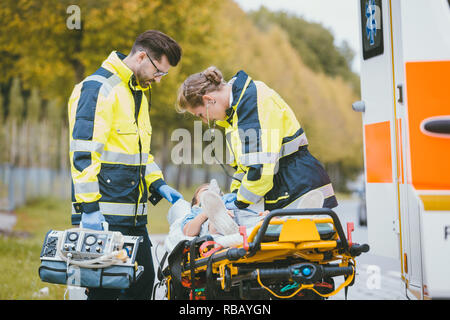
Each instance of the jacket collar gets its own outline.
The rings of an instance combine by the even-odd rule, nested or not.
[[[231,103],[230,108],[226,112],[227,116],[226,120],[216,121],[216,124],[225,128],[231,126],[233,122],[234,115],[244,92],[248,85],[250,79],[249,75],[242,70],[236,73],[229,82],[232,82],[232,92],[231,90],[232,100],[230,97]]]
[[[246,88],[246,84],[247,80],[249,77],[247,73],[246,73],[242,70],[240,70],[240,71],[236,73],[237,74],[233,76],[234,80],[232,84],[232,95],[233,97],[231,106],[235,111],[239,102],[242,93]]]
[[[134,90],[140,90],[145,91],[151,88],[151,84],[148,88],[143,88],[139,85],[138,85],[133,72],[122,60],[127,56],[117,51],[112,51],[106,60],[102,63],[102,67],[107,69],[112,70],[120,77],[122,81],[128,85]]]

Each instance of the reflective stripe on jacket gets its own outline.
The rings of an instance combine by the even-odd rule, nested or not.
[[[257,203],[264,198],[265,208],[271,210],[284,207],[309,191],[317,189],[323,192],[325,199],[325,207],[335,207],[337,203],[329,178],[321,164],[311,155],[307,149],[308,142],[305,134],[292,110],[287,104],[277,93],[262,82],[253,80],[243,71],[239,71],[232,80],[232,89],[233,101],[226,121],[216,121],[218,125],[225,127],[226,138],[232,158],[232,165],[236,170],[234,177],[242,181],[233,180],[231,187],[231,192],[237,192],[237,200],[245,204]]]
[[[122,62],[126,55],[113,51],[98,70],[75,86],[68,103],[68,111],[70,130],[70,158],[72,182],[72,224],[79,224],[82,211],[87,213],[100,210],[109,224],[130,226],[147,224],[147,203],[149,192],[153,194],[154,204],[161,198],[155,191],[159,186],[165,183],[160,169],[154,161],[150,151],[152,128],[150,123],[148,102],[143,89],[135,84],[133,72]]]

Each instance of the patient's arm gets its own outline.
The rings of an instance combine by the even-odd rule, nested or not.
[[[187,236],[195,236],[199,235],[201,228],[202,224],[208,219],[207,216],[203,213],[199,213],[195,218],[186,223],[186,224],[183,229],[183,233]]]
[[[261,216],[265,216],[264,217],[268,215],[270,212],[269,210],[265,210],[264,212],[261,212],[257,215]]]

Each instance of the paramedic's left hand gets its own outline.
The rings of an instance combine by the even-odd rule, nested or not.
[[[225,203],[225,207],[229,210],[237,210],[238,208],[235,203],[235,201],[230,201],[232,202],[227,202]]]
[[[235,193],[230,193],[226,194],[222,196],[222,200],[224,201],[225,206],[227,206],[227,204],[232,203],[237,199],[237,194]]]
[[[169,201],[172,204],[174,204],[177,200],[182,199],[183,199],[183,197],[178,191],[166,184],[164,184],[157,190],[159,194]]]
[[[105,222],[105,219],[103,215],[100,211],[94,211],[96,212],[86,213],[83,212],[81,217],[81,221],[83,228],[91,229],[96,230],[103,230],[102,222]]]

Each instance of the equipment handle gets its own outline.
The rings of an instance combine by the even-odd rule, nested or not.
[[[291,273],[289,268],[285,268],[277,269],[273,268],[275,269],[262,269],[256,270],[252,272],[252,276],[255,280],[257,278],[258,272],[261,279],[266,279],[264,278],[271,279],[288,279],[291,277]]]
[[[354,271],[354,267],[350,266],[328,265],[318,266],[316,264],[313,273],[311,276],[313,280],[321,279],[327,277],[346,276],[351,275]],[[285,268],[259,269],[252,272],[252,277],[256,279],[258,272],[261,279],[285,279],[285,280],[293,278],[293,270],[298,269],[298,268],[287,267]],[[297,274],[298,278],[302,276]]]
[[[352,109],[357,112],[365,112],[365,102],[363,101],[357,101],[352,104]]]
[[[279,216],[287,216],[296,215],[300,216],[311,215],[326,215],[331,217],[333,221],[340,240],[340,244],[341,248],[348,252],[349,246],[346,237],[339,219],[335,212],[328,208],[315,208],[313,209],[277,209],[271,212],[266,216],[253,241],[250,245],[250,249],[249,256],[253,256],[259,249],[264,235],[272,218]]]
[[[360,255],[360,254],[364,252],[368,252],[370,248],[368,244],[361,244],[361,245],[354,242],[350,248],[350,254],[355,257]]]
[[[353,272],[353,267],[351,266],[344,267],[334,266],[324,266],[323,269],[323,276],[326,277],[332,277],[345,275],[346,276],[351,275]]]

